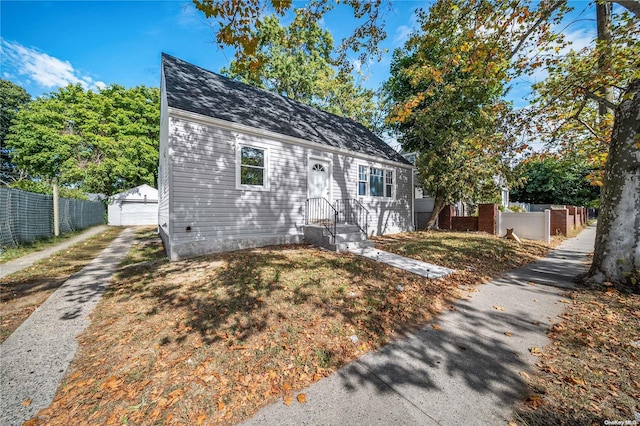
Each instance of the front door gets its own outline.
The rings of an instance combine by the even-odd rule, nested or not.
[[[330,183],[329,176],[329,163],[321,160],[310,159],[309,163],[308,178],[308,186],[309,198],[325,198],[329,201],[329,187]]]

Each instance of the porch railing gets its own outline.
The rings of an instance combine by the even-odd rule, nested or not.
[[[331,236],[334,243],[335,243],[336,227],[338,220],[338,212],[334,206],[325,198],[311,198],[306,200],[306,224],[315,225],[322,225],[327,229]]]
[[[357,225],[360,230],[366,235],[368,236],[369,211],[356,199],[340,199],[335,201],[334,205],[337,213],[337,221],[341,223],[345,223]]]

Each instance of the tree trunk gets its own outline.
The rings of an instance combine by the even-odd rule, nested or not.
[[[617,289],[640,292],[640,225],[640,79],[635,79],[630,85],[616,110],[610,148],[606,164],[601,197],[601,206],[598,218],[594,256],[587,282],[593,285],[608,281],[614,284]]]
[[[433,210],[425,226],[425,230],[431,230],[435,229],[435,223],[437,218],[439,214],[445,206],[445,201],[442,196],[436,195],[434,201],[434,205]]]
[[[596,2],[597,40],[603,46],[600,51],[599,64],[600,71],[603,75],[610,74],[611,62],[611,40],[612,40],[610,28],[611,20],[611,4],[606,2]],[[613,102],[613,89],[610,85],[601,88],[598,94],[607,101]],[[604,103],[600,103],[599,108],[599,115],[602,116],[614,112],[607,107]]]

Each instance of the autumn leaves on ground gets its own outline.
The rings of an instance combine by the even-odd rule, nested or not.
[[[474,285],[505,269],[516,267],[545,253],[545,246],[529,243],[520,246],[513,242],[479,234],[417,233],[378,239],[380,246],[461,271],[440,281],[427,279],[350,254],[337,254],[305,246],[283,246],[235,252],[170,263],[161,258],[162,248],[152,231],[143,235],[94,312],[91,325],[81,338],[79,351],[52,405],[33,420],[49,424],[138,424],[171,423],[182,424],[235,423],[252,415],[262,406],[278,400],[290,405],[306,402],[302,389],[371,349],[379,347],[403,331],[416,327],[448,307],[458,295],[458,284]]]

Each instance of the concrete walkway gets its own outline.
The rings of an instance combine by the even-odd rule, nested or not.
[[[64,242],[48,248],[5,263],[0,265],[0,278],[7,276],[26,268],[32,266],[35,262],[49,257],[56,252],[64,250],[72,245],[85,240],[107,229],[107,225],[101,225],[90,228]]]
[[[0,425],[19,425],[31,418],[41,409],[50,405],[55,395],[57,388],[74,356],[78,346],[76,337],[86,329],[90,322],[87,318],[99,300],[117,266],[126,255],[135,237],[135,228],[127,228],[100,255],[84,268],[70,278],[59,288],[12,334],[0,346]],[[20,404],[31,399],[31,404]]]
[[[368,248],[350,250],[352,253],[380,262],[387,264],[396,268],[402,269],[424,277],[432,279],[437,278],[453,273],[454,270],[440,266],[390,253],[382,250],[366,247]]]
[[[266,407],[245,424],[250,425],[342,425],[383,424],[406,425],[493,425],[506,424],[511,417],[513,404],[521,399],[526,388],[520,372],[529,369],[537,361],[528,348],[542,348],[549,342],[545,331],[566,308],[565,290],[573,287],[571,279],[586,268],[586,255],[593,250],[596,229],[590,226],[577,237],[566,241],[543,260],[505,275],[499,279],[478,287],[467,300],[461,299],[455,305],[455,310],[442,313],[434,322],[441,327],[438,331],[430,324],[406,338],[366,355],[306,389],[307,404],[293,403],[289,408],[280,402]]]

